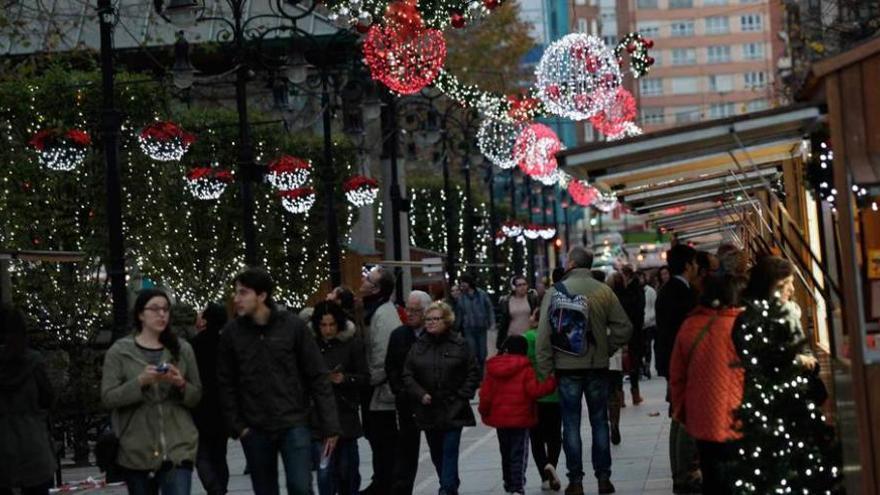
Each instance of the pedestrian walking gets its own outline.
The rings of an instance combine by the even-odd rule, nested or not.
[[[374,267],[363,277],[359,295],[363,303],[364,320],[363,324],[366,335],[367,359],[370,375],[370,400],[364,411],[364,429],[372,451],[373,478],[370,485],[360,493],[371,495],[386,495],[390,493],[393,482],[394,461],[397,444],[397,423],[395,397],[391,390],[385,370],[385,362],[391,333],[402,325],[397,308],[391,300],[395,287],[393,273],[381,267]]]
[[[475,426],[475,420],[469,401],[473,398],[480,381],[480,371],[472,351],[461,336],[451,331],[454,324],[454,316],[451,306],[442,302],[434,302],[427,308],[425,318],[426,332],[413,346],[405,362],[403,378],[406,393],[416,402],[415,411],[416,424],[425,434],[432,461],[438,474],[441,495],[457,495],[460,482],[458,471],[458,461],[462,427]]]
[[[555,389],[551,394],[539,398],[537,402],[537,414],[538,422],[529,432],[531,448],[534,462],[542,480],[542,490],[552,490],[557,491],[561,489],[561,483],[557,473],[557,469],[559,458],[562,448],[562,420],[558,393]],[[528,356],[539,380],[546,378],[537,372],[537,367],[535,351],[538,321],[540,320],[539,309],[536,309],[530,321],[530,330],[523,334],[528,343]]]
[[[657,292],[648,281],[647,275],[643,272],[639,270],[638,275],[643,286],[645,294],[645,300],[644,323],[643,335],[644,335],[642,348],[643,354],[642,364],[643,374],[645,378],[650,379],[652,375],[651,371],[653,351],[653,342],[656,336],[656,315],[655,308],[656,304]]]
[[[11,495],[16,488],[23,495],[48,495],[57,465],[49,428],[49,414],[54,402],[55,394],[47,374],[46,364],[41,354],[27,345],[25,318],[21,311],[12,306],[0,306],[0,495]]]
[[[672,277],[670,270],[668,265],[664,265],[659,268],[657,272],[657,276],[656,289],[659,292],[660,289],[667,284]]]
[[[369,374],[364,343],[357,335],[355,324],[348,319],[343,307],[331,301],[323,301],[315,306],[310,322],[333,387],[336,408],[342,430],[334,450],[329,457],[324,456],[323,439],[313,437],[313,461],[317,469],[317,482],[319,495],[357,495],[360,486],[358,440],[363,434],[359,413],[362,391],[369,386]],[[314,431],[319,430],[320,422],[317,411],[313,410],[311,421]]]
[[[191,346],[178,338],[170,327],[171,300],[163,290],[146,288],[137,295],[133,310],[134,334],[117,340],[106,353],[103,365],[101,392],[103,406],[112,411],[112,427],[119,442],[116,462],[121,469],[129,493],[137,495],[148,494],[178,495],[190,493],[193,470],[198,448],[198,432],[193,422],[191,411],[201,400],[201,384],[197,362]]]
[[[495,317],[492,303],[487,293],[476,285],[475,278],[469,274],[463,274],[459,279],[461,294],[457,301],[456,314],[461,320],[460,327],[477,360],[482,377],[482,375],[488,351],[487,346],[487,334],[489,329],[495,325]]]
[[[505,493],[521,495],[525,494],[526,474],[528,459],[529,431],[538,422],[536,400],[553,392],[556,387],[555,379],[552,375],[543,381],[539,381],[527,356],[528,342],[524,336],[512,335],[507,338],[501,354],[489,359],[486,365],[486,374],[480,388],[479,410],[483,423],[496,429],[502,461],[502,474]]]
[[[394,330],[391,335],[386,356],[385,367],[389,384],[394,395],[399,428],[397,449],[395,453],[392,495],[412,495],[418,468],[421,433],[414,419],[416,402],[406,394],[403,379],[404,366],[408,353],[417,340],[425,333],[425,311],[431,304],[431,297],[426,292],[415,290],[408,296],[406,304],[407,320],[404,325]]]
[[[622,280],[621,287],[616,293],[633,327],[633,332],[625,351],[626,357],[623,370],[629,377],[630,387],[633,405],[638,405],[644,401],[640,394],[639,381],[641,370],[644,317],[646,303],[645,294],[633,267],[627,264],[622,267],[620,273]]]
[[[202,399],[193,411],[193,419],[199,433],[199,439],[196,463],[196,467],[199,478],[208,495],[224,495],[227,491],[229,476],[227,460],[227,446],[229,431],[221,415],[217,413],[221,410],[217,374],[217,357],[219,352],[220,332],[228,320],[226,308],[215,302],[211,302],[199,314],[196,321],[196,334],[191,343],[196,359],[202,386]]]
[[[699,278],[699,267],[697,263],[697,251],[691,247],[683,244],[677,244],[668,251],[667,260],[672,278],[659,290],[656,304],[657,338],[655,346],[655,361],[658,374],[669,381],[669,362],[676,337],[680,327],[690,312],[697,304],[697,295],[695,285]],[[680,422],[673,418],[670,427],[670,459],[674,493],[700,493],[701,489],[696,443]],[[669,401],[669,390],[667,385],[667,401]],[[673,411],[670,406],[670,418]]]
[[[608,371],[609,389],[608,412],[610,431],[610,440],[612,445],[619,445],[622,440],[620,429],[620,420],[621,410],[625,405],[625,396],[623,386],[624,367],[623,364],[623,356],[626,346],[624,346],[616,351],[609,359]],[[616,293],[623,289],[624,280],[622,275],[618,272],[613,272],[608,277],[606,282]]]
[[[744,375],[734,343],[733,333],[737,319],[742,311],[738,306],[738,295],[741,285],[733,275],[713,276],[706,277],[700,304],[683,323],[676,338],[671,358],[669,382],[673,417],[686,428],[688,434],[696,440],[702,477],[702,494],[725,495],[734,493],[734,480],[727,475],[726,465],[737,460],[739,456],[738,440],[742,437],[735,427],[737,422],[734,413],[740,406],[743,394]]]
[[[557,379],[563,423],[563,445],[565,452],[569,483],[565,493],[569,495],[583,494],[583,464],[580,431],[582,397],[586,398],[592,431],[592,462],[600,493],[614,493],[614,487],[610,480],[611,463],[607,406],[609,391],[607,372],[609,356],[630,340],[632,327],[620,303],[610,287],[593,279],[590,269],[593,261],[592,253],[581,247],[573,247],[567,255],[567,275],[547,292],[542,302],[536,349],[538,373],[544,377],[554,373]]]
[[[264,269],[250,268],[236,275],[234,303],[237,317],[228,323],[221,334],[218,367],[218,379],[223,414],[230,429],[241,442],[250,471],[253,492],[258,495],[275,495],[279,494],[277,457],[281,454],[284,466],[287,492],[292,495],[307,495],[311,489],[312,434],[323,439],[325,458],[332,453],[341,431],[333,391],[326,366],[314,337],[300,318],[274,305],[273,299],[274,281]],[[314,407],[320,422],[313,432],[310,426],[310,411]]]
[[[506,338],[510,335],[523,335],[529,328],[529,320],[532,314],[539,306],[537,293],[529,288],[526,276],[516,275],[511,278],[511,292],[500,298],[497,322],[497,328],[496,349],[500,351]]]

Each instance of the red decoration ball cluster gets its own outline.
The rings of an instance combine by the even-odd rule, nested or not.
[[[614,97],[612,104],[607,108],[594,115],[590,120],[595,129],[607,136],[613,137],[623,134],[626,130],[626,124],[634,121],[637,114],[636,101],[632,94],[622,86],[619,86]]]
[[[378,181],[372,178],[361,175],[357,175],[347,179],[343,185],[343,191],[348,192],[361,189],[378,189],[379,186]]]
[[[590,206],[598,198],[598,191],[593,187],[581,180],[570,180],[568,187],[568,191],[574,202],[581,206]]]
[[[66,132],[56,128],[50,129],[43,129],[34,134],[29,142],[32,147],[40,152],[52,147],[67,144],[83,148],[87,147],[92,143],[91,138],[88,132],[78,129],[68,129]]]
[[[194,135],[183,130],[180,126],[173,122],[169,121],[159,121],[145,126],[140,133],[140,137],[144,139],[150,139],[161,142],[165,142],[178,139],[186,146],[191,145],[196,139]]]

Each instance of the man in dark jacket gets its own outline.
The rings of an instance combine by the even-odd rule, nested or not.
[[[313,403],[321,422],[317,435],[324,439],[324,455],[331,454],[341,430],[335,405],[334,395],[325,364],[314,338],[300,318],[276,308],[271,298],[274,284],[268,273],[258,268],[251,268],[236,276],[234,304],[238,317],[225,327],[221,336],[218,369],[218,379],[223,412],[231,430],[241,441],[251,472],[253,491],[258,495],[277,495],[279,491],[277,473],[277,456],[282,453],[286,475],[288,494],[309,495],[311,487],[311,447],[312,433],[309,427],[310,407]]]
[[[682,244],[677,244],[668,251],[667,256],[671,278],[658,292],[656,305],[657,338],[655,346],[656,367],[659,375],[669,379],[669,363],[674,342],[680,326],[697,303],[697,294],[694,287],[699,275],[699,268],[696,260],[697,252],[692,247]],[[681,423],[673,420],[670,429],[670,456],[674,493],[700,493],[696,445]]]
[[[403,374],[406,358],[412,346],[424,332],[424,312],[431,303],[430,295],[422,291],[414,290],[409,295],[406,305],[407,323],[393,331],[390,338],[385,363],[387,377],[395,398],[399,429],[397,447],[395,454],[394,481],[392,487],[392,495],[412,495],[415,480],[417,473],[421,434],[414,420],[414,403],[404,392]]]
[[[641,370],[639,364],[642,358],[644,316],[645,306],[645,293],[632,265],[627,264],[620,269],[624,282],[624,289],[617,295],[633,327],[633,332],[628,345],[628,350],[631,366],[629,371],[631,392],[633,404],[637,405],[643,402],[639,388],[639,377]]]

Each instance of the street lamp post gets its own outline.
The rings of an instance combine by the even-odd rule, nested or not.
[[[511,168],[509,185],[510,187],[510,198],[511,220],[515,220],[518,212],[517,196],[516,191],[516,168],[512,169]],[[523,266],[523,259],[524,253],[520,246],[520,242],[515,238],[511,239],[514,243],[512,248],[513,256],[514,271],[517,275],[522,274]]]

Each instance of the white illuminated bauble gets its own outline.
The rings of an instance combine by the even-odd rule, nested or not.
[[[514,147],[518,136],[526,124],[520,123],[510,123],[487,118],[481,124],[477,134],[477,143],[482,154],[491,162],[502,169],[511,169],[517,165],[514,155]]]

